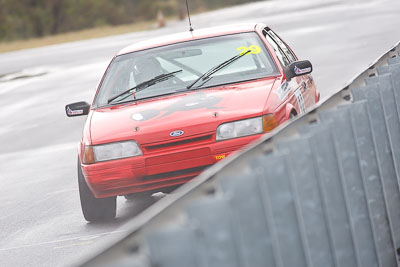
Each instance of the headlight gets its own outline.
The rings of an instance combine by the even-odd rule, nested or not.
[[[117,159],[124,158],[132,157],[142,155],[142,152],[138,144],[134,141],[126,141],[122,142],[118,142],[92,146],[85,147],[84,156],[84,162],[82,163],[88,164],[92,163]]]
[[[235,138],[245,136],[257,134],[264,132],[263,126],[263,122],[262,117],[257,117],[255,118],[248,119],[227,123],[223,124],[218,127],[217,130],[216,140],[223,140]]]

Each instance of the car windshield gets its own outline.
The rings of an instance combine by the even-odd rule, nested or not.
[[[145,90],[138,92],[133,91],[124,101],[130,101],[178,92],[184,90],[201,76],[212,68],[237,55],[243,54],[250,50],[247,54],[237,60],[214,73],[204,86],[208,87],[261,78],[277,74],[277,69],[259,36],[254,32],[249,32],[215,37],[179,43],[145,50],[122,55],[115,58],[110,65],[102,82],[94,103],[95,107],[107,105],[110,98],[138,85],[163,74],[178,71],[174,76],[151,85]],[[203,82],[199,81],[194,89],[202,86]]]

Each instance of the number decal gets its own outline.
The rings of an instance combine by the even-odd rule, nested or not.
[[[240,51],[240,55],[242,55],[248,51],[248,48],[243,46],[244,47],[241,47],[237,48],[237,51]]]
[[[248,47],[243,46],[238,48],[237,47],[237,51],[240,51],[240,55],[242,55],[248,51],[249,50],[251,51],[250,54],[259,54],[261,52],[261,48],[259,46],[255,45],[252,45]]]
[[[260,47],[255,45],[251,45],[250,47],[249,45],[249,49],[250,49],[252,54],[259,54],[261,51]]]

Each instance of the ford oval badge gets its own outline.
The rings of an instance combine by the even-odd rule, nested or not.
[[[172,137],[178,137],[183,135],[184,133],[185,132],[181,130],[177,130],[170,133],[171,138]]]

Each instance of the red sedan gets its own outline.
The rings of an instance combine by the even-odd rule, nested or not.
[[[85,219],[92,222],[116,217],[116,195],[133,195],[143,192],[167,191],[192,179],[205,169],[273,129],[293,116],[304,113],[320,99],[311,75],[313,65],[308,61],[299,61],[289,46],[267,26],[262,24],[243,24],[191,31],[159,38],[134,44],[120,51],[111,61],[99,85],[92,104],[81,102],[70,104],[65,107],[68,116],[88,115],[84,129],[79,152],[78,175],[81,204]]]

